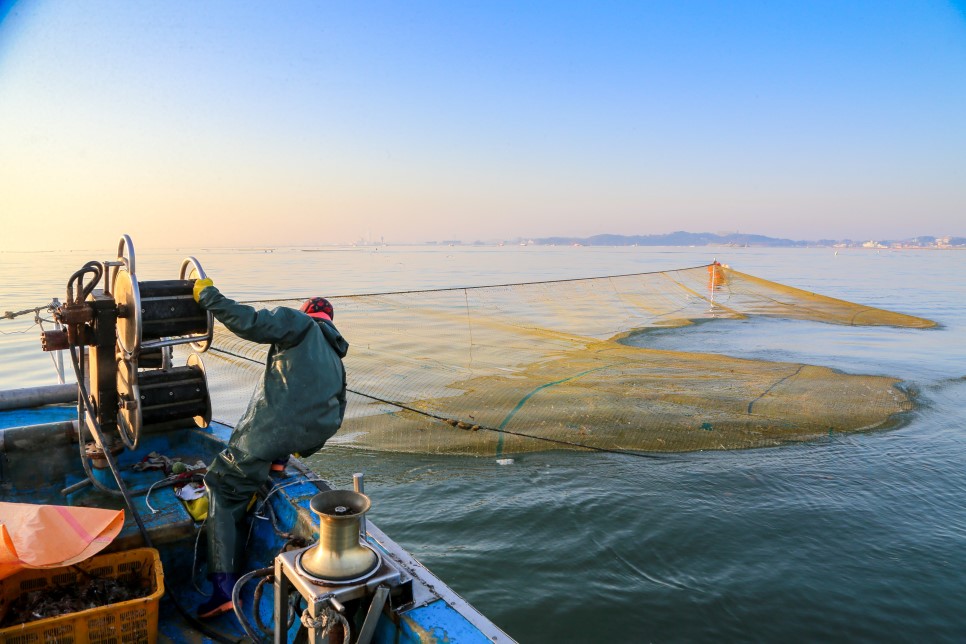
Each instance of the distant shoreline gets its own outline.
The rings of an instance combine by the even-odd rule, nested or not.
[[[854,248],[883,249],[947,249],[966,248],[966,237],[948,235],[937,237],[924,235],[905,239],[877,239],[865,240],[837,239],[796,240],[753,234],[729,233],[695,233],[678,231],[672,233],[656,235],[627,235],[603,234],[586,237],[571,237],[557,236],[537,238],[518,238],[509,240],[465,242],[460,240],[450,240],[426,242],[431,245],[462,246],[516,245],[527,246],[605,246],[722,247],[739,248],[743,247],[798,248],[816,247],[842,249]]]
[[[286,244],[270,246],[263,244],[248,246],[234,244],[223,246],[204,245],[203,251],[229,251],[269,253],[284,249],[306,252],[334,252],[395,247],[418,247],[507,248],[536,246],[547,247],[600,247],[729,248],[823,248],[838,250],[966,250],[966,237],[950,236],[937,237],[923,236],[900,240],[885,239],[860,241],[847,239],[839,240],[824,239],[804,241],[745,234],[722,234],[676,232],[671,234],[642,236],[598,235],[583,238],[558,236],[539,238],[494,239],[470,241],[458,240],[429,240],[421,242],[378,242],[360,241],[352,243]],[[26,254],[72,252],[95,252],[102,249],[71,248],[66,250],[48,249],[0,249],[0,254]],[[184,246],[171,247],[146,247],[142,250],[160,250],[165,251],[186,250]]]

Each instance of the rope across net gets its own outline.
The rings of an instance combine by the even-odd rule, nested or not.
[[[831,298],[764,280],[716,264],[679,270],[587,279],[484,287],[332,297],[337,325],[351,346],[346,362],[350,400],[343,428],[330,443],[401,452],[499,455],[565,447],[641,453],[760,447],[885,426],[913,403],[895,378],[841,373],[826,367],[629,346],[625,339],[647,328],[681,326],[704,320],[770,316],[848,325],[882,325],[918,328],[936,326],[929,320]],[[264,367],[267,347],[245,342],[218,326],[212,349],[205,357],[215,418],[232,426],[241,417]],[[301,300],[254,302],[255,307],[299,306]]]

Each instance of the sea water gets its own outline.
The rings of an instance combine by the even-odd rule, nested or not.
[[[338,487],[350,487],[352,472],[364,471],[373,506],[369,517],[480,610],[520,642],[709,641],[966,641],[966,285],[964,252],[851,249],[520,247],[413,247],[212,249],[200,247],[138,252],[136,270],[141,280],[175,278],[183,256],[196,255],[222,290],[239,300],[363,293],[585,277],[688,267],[718,259],[740,271],[814,292],[937,320],[938,329],[862,328],[770,319],[726,320],[679,329],[660,329],[634,338],[642,346],[825,365],[847,372],[896,376],[916,396],[917,408],[895,429],[829,437],[807,444],[741,451],[688,453],[657,460],[624,455],[561,451],[517,455],[509,465],[494,459],[327,449],[312,459],[312,467]],[[112,259],[112,253],[95,250],[64,253],[0,253],[0,312],[39,306],[64,295],[67,278],[88,259]],[[0,389],[55,383],[51,357],[41,353],[32,315],[0,322]]]

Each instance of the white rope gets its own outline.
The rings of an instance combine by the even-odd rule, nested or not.
[[[148,508],[151,510],[152,514],[156,514],[159,510],[156,510],[150,503],[149,498],[151,493],[156,486],[163,483],[172,481],[176,479],[178,475],[171,475],[153,483],[148,489],[145,496],[145,502]]]

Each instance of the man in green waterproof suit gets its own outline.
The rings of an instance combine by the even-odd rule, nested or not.
[[[303,304],[300,311],[283,307],[270,310],[258,310],[231,300],[222,295],[208,278],[196,282],[193,295],[200,305],[240,338],[257,343],[270,344],[263,377],[244,414],[232,433],[228,445],[209,467],[204,479],[209,495],[207,526],[209,580],[213,586],[211,598],[199,607],[199,617],[209,618],[232,609],[232,589],[239,576],[239,560],[243,545],[239,528],[255,492],[268,477],[273,463],[287,460],[290,454],[310,455],[318,451],[341,426],[346,406],[346,377],[342,360],[349,346],[331,321],[335,311],[325,298],[312,298]]]

